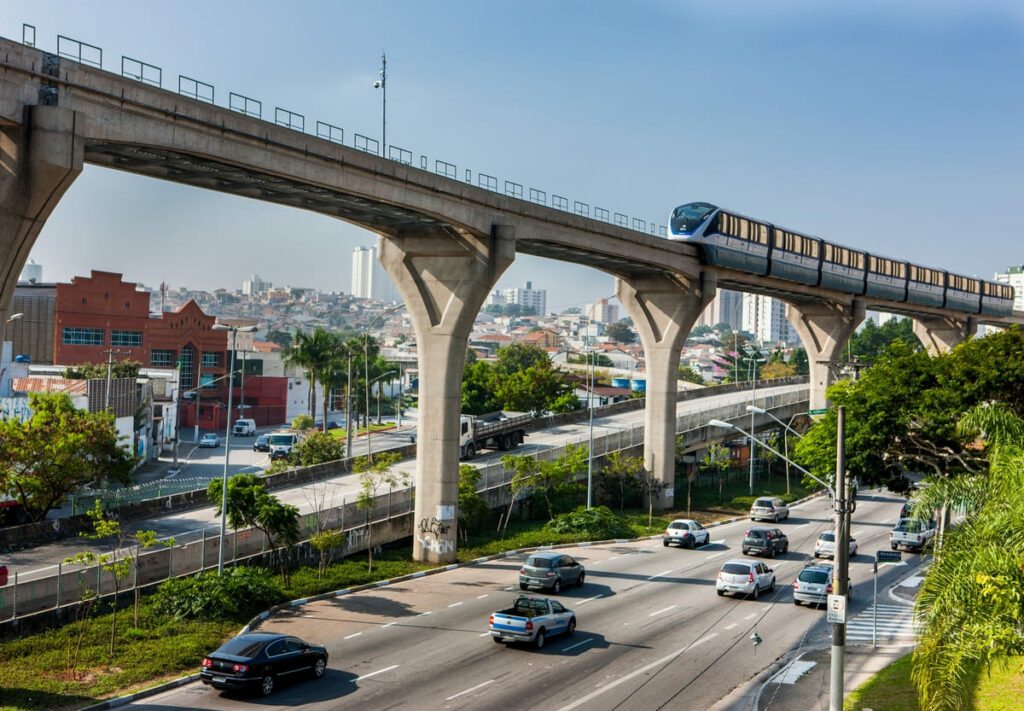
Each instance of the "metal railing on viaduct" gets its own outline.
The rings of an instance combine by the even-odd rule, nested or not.
[[[433,521],[414,522],[415,487],[391,490],[376,497],[372,509],[361,509],[353,498],[300,515],[301,542],[286,551],[296,565],[308,562],[317,555],[309,542],[309,536],[319,530],[343,530],[345,541],[335,557],[347,556],[365,550],[369,539],[375,547],[415,536],[428,547],[446,542],[432,530]],[[32,571],[14,571],[5,586],[0,587],[0,626],[46,625],[73,613],[86,589],[103,597],[113,595],[116,581],[101,565],[85,566],[60,563]],[[116,586],[123,594],[167,580],[218,568],[220,538],[205,528],[176,535],[172,546],[143,549],[134,546],[123,550],[136,558],[129,576]],[[751,391],[739,384],[682,392],[679,399],[697,404],[676,417],[676,430],[688,449],[697,449],[722,438],[721,430],[706,427],[711,419],[731,420],[750,417]],[[644,424],[621,426],[602,424],[599,429],[616,431],[593,437],[594,470],[599,471],[606,455],[616,451],[631,455],[641,454],[644,441]],[[755,397],[760,408],[783,415],[806,410],[807,390],[805,377],[775,381],[786,385],[759,389]],[[266,562],[275,554],[267,550],[266,536],[255,528],[228,532],[225,537],[224,561],[230,565]],[[110,512],[123,523],[149,514],[209,505],[204,489],[159,499],[152,507],[133,504]],[[493,509],[508,504],[508,485],[513,475],[498,462],[481,464],[478,491]],[[322,481],[350,470],[347,461],[296,469],[267,479],[268,489],[281,489],[300,483]],[[577,434],[554,446],[539,449],[527,455],[550,462],[564,455],[567,447],[589,447],[589,435]],[[581,421],[585,411],[539,419],[538,428]],[[643,400],[635,400],[598,408],[602,417],[639,408]],[[712,395],[720,396],[712,407],[700,407],[699,403]],[[84,529],[84,520],[64,525],[65,530]],[[53,530],[52,519],[42,525]],[[401,449],[415,451],[415,444]]]

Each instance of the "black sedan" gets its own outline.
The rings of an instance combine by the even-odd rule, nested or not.
[[[253,451],[270,452],[269,435],[260,435],[254,440],[253,447]]]
[[[323,677],[327,668],[328,653],[323,646],[309,644],[296,637],[281,634],[251,633],[237,636],[203,659],[200,675],[202,682],[219,689],[257,691],[264,696],[271,694],[279,680],[291,680],[306,674],[318,679]]]

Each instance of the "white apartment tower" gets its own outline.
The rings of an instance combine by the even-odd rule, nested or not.
[[[752,334],[756,342],[762,345],[772,345],[780,343],[791,343],[799,341],[799,337],[792,326],[786,318],[786,306],[784,302],[767,296],[747,293],[743,293],[742,298],[742,330]]]
[[[243,280],[242,293],[247,296],[251,297],[263,292],[267,291],[273,287],[271,282],[262,280],[257,274],[253,274],[251,280]]]
[[[614,323],[619,320],[618,313],[618,306],[612,303],[606,298],[599,298],[592,304],[588,304],[586,308],[586,316],[593,321],[603,323]]]
[[[699,326],[703,325],[712,328],[721,323],[725,323],[734,331],[740,330],[742,325],[742,293],[725,289],[719,289],[709,305],[705,309],[694,325]]]
[[[376,247],[356,247],[353,252],[352,267],[351,290],[353,296],[366,299],[377,299],[386,303],[396,303],[400,301],[397,290],[389,276],[378,261]]]
[[[514,288],[501,290],[505,305],[514,304],[518,304],[524,307],[531,307],[536,315],[544,315],[547,313],[546,308],[546,290],[533,290],[531,281],[526,281],[524,288]]]

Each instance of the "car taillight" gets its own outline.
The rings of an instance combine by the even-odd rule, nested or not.
[[[832,583],[828,583],[826,587],[826,592],[827,594],[831,594],[833,590],[833,586]]]
[[[520,574],[526,574],[526,572],[525,567],[520,569]]]
[[[214,666],[210,658],[204,658],[202,662],[202,667],[207,668]]]
[[[682,537],[685,538],[690,536],[690,534],[688,531],[682,533]]]
[[[767,540],[771,540],[772,536],[773,535],[769,533],[765,536]]]
[[[233,671],[237,673],[246,673],[249,669],[248,665],[242,664],[234,664],[233,667]]]
[[[722,578],[722,573],[721,569],[718,573],[717,577],[720,581]]]
[[[492,614],[489,619],[489,624],[492,625],[494,624],[494,617]]]
[[[555,573],[552,571],[550,571],[546,573],[546,577],[550,578],[555,576]]]
[[[775,508],[773,507],[772,506],[769,510],[769,512],[773,513],[775,512]]]
[[[794,580],[793,585],[792,583],[794,590],[800,589],[799,588],[799,582],[796,580]]]
[[[534,626],[533,625],[532,621],[527,621],[526,625],[525,626],[525,630],[530,631],[532,631]]]
[[[755,580],[755,578],[752,572],[748,574],[748,582],[754,582]]]

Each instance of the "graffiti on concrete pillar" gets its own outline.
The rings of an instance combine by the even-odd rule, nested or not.
[[[417,539],[423,549],[441,555],[455,551],[455,542],[444,537],[451,527],[434,517],[428,519],[422,518],[417,528],[421,534]]]

